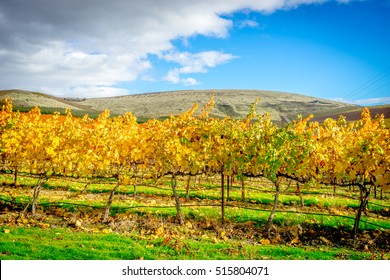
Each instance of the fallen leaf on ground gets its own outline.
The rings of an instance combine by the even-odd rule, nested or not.
[[[77,227],[81,227],[82,225],[82,220],[78,219],[77,221],[76,219],[75,226]]]
[[[321,241],[322,241],[327,244],[331,244],[331,242],[329,240],[322,236],[320,236]]]
[[[262,239],[261,238],[260,243],[264,245],[269,245],[271,243],[270,240],[266,239]]]
[[[190,222],[188,222],[185,224],[187,228],[192,229],[193,227],[192,223]]]
[[[107,228],[109,229],[103,229],[102,232],[106,234],[111,233],[112,232],[111,228]]]
[[[155,235],[160,236],[162,236],[164,233],[164,228],[165,227],[161,226],[155,230]]]

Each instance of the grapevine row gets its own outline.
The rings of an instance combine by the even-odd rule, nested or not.
[[[246,119],[233,119],[229,117],[221,119],[209,117],[209,113],[215,104],[211,98],[198,115],[196,113],[198,108],[197,104],[182,115],[161,121],[153,119],[143,124],[137,123],[136,117],[129,113],[116,117],[110,117],[109,110],[103,111],[97,119],[73,117],[69,110],[65,116],[57,115],[42,115],[38,107],[27,113],[13,112],[11,102],[7,100],[0,113],[0,163],[2,169],[13,172],[17,184],[17,174],[21,172],[42,176],[34,192],[32,207],[34,213],[40,188],[51,176],[80,177],[84,178],[109,177],[117,179],[117,184],[110,194],[105,216],[107,218],[114,193],[120,185],[128,185],[134,177],[147,175],[154,177],[172,175],[172,188],[176,201],[178,216],[181,223],[180,205],[176,191],[176,177],[182,175],[206,174],[210,175],[221,174],[222,206],[224,202],[225,177],[234,176],[264,177],[270,180],[276,187],[274,208],[268,222],[270,226],[278,202],[279,188],[282,178],[288,178],[302,183],[321,184],[330,184],[340,186],[358,186],[361,192],[361,202],[357,214],[354,232],[356,234],[361,213],[368,201],[372,185],[386,189],[390,187],[390,130],[384,126],[383,116],[372,119],[368,109],[363,109],[360,121],[348,122],[342,116],[338,120],[328,119],[322,124],[310,121],[311,116],[304,118],[300,117],[285,128],[279,128],[271,122],[269,115],[255,115],[255,102]],[[224,218],[224,205],[222,210],[222,218]]]

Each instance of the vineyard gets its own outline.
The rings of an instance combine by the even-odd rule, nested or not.
[[[12,102],[7,101],[0,112],[1,220],[4,236],[25,227],[48,229],[66,227],[91,234],[137,234],[154,242],[144,246],[165,246],[176,251],[191,251],[192,246],[187,239],[215,244],[232,241],[244,250],[248,244],[269,245],[310,246],[324,245],[382,252],[381,258],[389,258],[389,239],[390,131],[385,125],[383,116],[372,118],[369,111],[365,108],[359,121],[349,122],[343,117],[325,120],[322,124],[300,117],[284,128],[277,127],[267,114],[259,116],[255,113],[256,101],[245,119],[219,118],[208,117],[215,103],[212,98],[197,115],[197,105],[181,115],[161,121],[153,119],[140,125],[130,112],[113,118],[107,110],[94,119],[88,117],[76,118],[69,111],[64,115],[42,115],[38,107],[26,113],[12,111]],[[242,258],[259,258],[253,252],[246,255],[238,252]]]

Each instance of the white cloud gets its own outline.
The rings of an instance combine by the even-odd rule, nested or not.
[[[150,63],[141,56],[126,54],[117,54],[113,55],[103,54],[90,54],[79,50],[75,50],[66,45],[61,42],[51,42],[46,44],[40,50],[33,53],[12,52],[8,52],[0,72],[3,78],[2,87],[7,88],[19,88],[43,91],[57,95],[64,95],[65,93],[69,95],[80,94],[67,89],[71,89],[91,87],[92,89],[100,89],[103,87],[113,86],[120,81],[131,81],[136,79],[139,74],[151,67]],[[97,90],[96,94],[101,96],[102,90]],[[3,58],[0,53],[0,60]]]
[[[174,69],[169,70],[167,74],[163,79],[171,83],[176,84],[180,83],[181,81],[180,76],[180,72],[178,68],[174,68]]]
[[[253,20],[244,20],[238,23],[238,25],[239,28],[247,28],[245,27],[254,28],[259,27],[259,23],[257,21]]]
[[[179,77],[181,73],[179,68],[175,68],[170,70],[169,70],[167,74],[163,79],[173,84],[182,84],[186,86],[191,86],[199,84],[199,82],[195,79],[191,77],[183,78]]]
[[[352,1],[354,0],[337,0],[337,2],[343,4],[347,4],[351,2]]]
[[[181,78],[180,75],[182,74],[205,73],[209,71],[207,69],[216,67],[221,64],[226,63],[237,57],[230,54],[226,54],[222,52],[212,51],[207,51],[193,54],[186,52],[170,52],[161,56],[161,58],[169,62],[173,62],[178,63],[182,67],[178,68],[171,69],[164,78],[165,80],[175,84],[181,83],[185,85],[189,85],[191,86],[200,83],[193,78]]]
[[[127,89],[113,87],[95,86],[88,86],[84,87],[79,87],[70,89],[66,92],[64,96],[73,97],[83,97],[87,98],[104,97],[111,97],[115,96],[128,95],[129,93]]]
[[[372,105],[377,105],[390,104],[390,97],[381,97],[377,98],[372,98],[364,99],[350,100],[343,98],[337,98],[331,99],[335,101],[341,102],[358,105],[363,105],[361,106],[367,105],[365,106]]]
[[[158,80],[153,77],[149,75],[143,75],[141,78],[142,81],[154,82],[158,82],[156,81]]]
[[[189,77],[190,78],[186,78],[182,79],[183,84],[187,86],[191,86],[199,84],[199,83],[196,79]]]
[[[324,0],[230,0],[220,1],[198,0],[146,0],[142,1],[130,0],[117,0],[108,2],[104,0],[34,0],[0,1],[0,78],[0,88],[18,88],[34,90],[44,90],[48,93],[60,95],[93,94],[92,90],[96,90],[96,95],[118,93],[116,85],[122,82],[129,82],[148,76],[147,70],[153,67],[149,55],[159,55],[179,65],[178,69],[167,74],[167,80],[192,85],[199,83],[192,77],[181,78],[182,74],[206,73],[209,69],[230,61],[235,56],[213,51],[196,54],[178,53],[172,43],[174,39],[186,38],[199,35],[222,38],[227,37],[234,22],[222,16],[246,9],[269,13],[279,9],[289,9],[305,3],[322,2]],[[250,26],[256,23],[246,22]]]

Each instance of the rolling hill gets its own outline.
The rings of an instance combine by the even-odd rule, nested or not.
[[[258,98],[260,98],[256,111],[261,114],[269,112],[273,120],[279,120],[281,114],[294,113],[298,114],[308,110],[315,112],[336,108],[345,107],[346,104],[297,94],[269,91],[245,90],[190,90],[186,91],[177,91],[154,93],[149,93],[111,98],[86,99],[80,103],[91,108],[101,110],[107,107],[114,112],[121,114],[129,110],[138,117],[151,118],[163,118],[172,115],[179,115],[192,107],[195,102],[201,107],[209,100],[211,96],[215,95],[215,107],[210,114],[216,117],[223,117],[227,115],[236,118],[242,118],[246,116],[250,109],[252,103]]]
[[[357,106],[349,108],[350,107],[348,107],[333,109],[319,113],[314,116],[313,121],[322,122],[327,118],[331,118],[336,119],[341,115],[345,116],[347,120],[356,120],[360,119],[362,111],[364,107],[355,107]],[[368,106],[369,109],[372,117],[382,114],[384,115],[385,119],[389,120],[390,118],[390,105],[383,105],[379,106]]]
[[[8,96],[13,99],[14,108],[21,111],[26,111],[38,105],[46,113],[57,111],[63,112],[67,108],[72,109],[72,114],[81,116],[87,113],[92,117],[96,116],[105,109],[109,109],[114,116],[130,111],[141,121],[151,118],[163,119],[172,115],[179,115],[193,106],[196,101],[200,108],[208,101],[211,96],[215,95],[215,107],[211,112],[211,116],[218,117],[230,116],[234,118],[241,118],[245,117],[256,98],[261,98],[256,109],[258,114],[270,113],[273,122],[279,123],[281,115],[293,119],[299,114],[305,115],[310,112],[317,116],[318,122],[328,117],[337,118],[341,113],[351,120],[359,118],[362,107],[344,103],[297,94],[283,92],[252,90],[195,90],[160,92],[139,94],[105,98],[62,98],[36,92],[17,90],[2,90],[0,94],[0,101]],[[377,111],[385,112],[390,118],[390,106],[382,106]]]
[[[82,105],[78,103],[76,99],[71,100],[66,98],[61,98],[37,92],[26,91],[20,90],[0,90],[0,100],[3,100],[8,97],[12,99],[14,109],[24,112],[24,111],[28,111],[37,106],[40,107],[43,113],[52,113],[56,111],[63,113],[67,107],[68,108],[71,109],[74,115],[81,116],[86,114],[90,114],[96,117],[100,112],[91,108]]]

